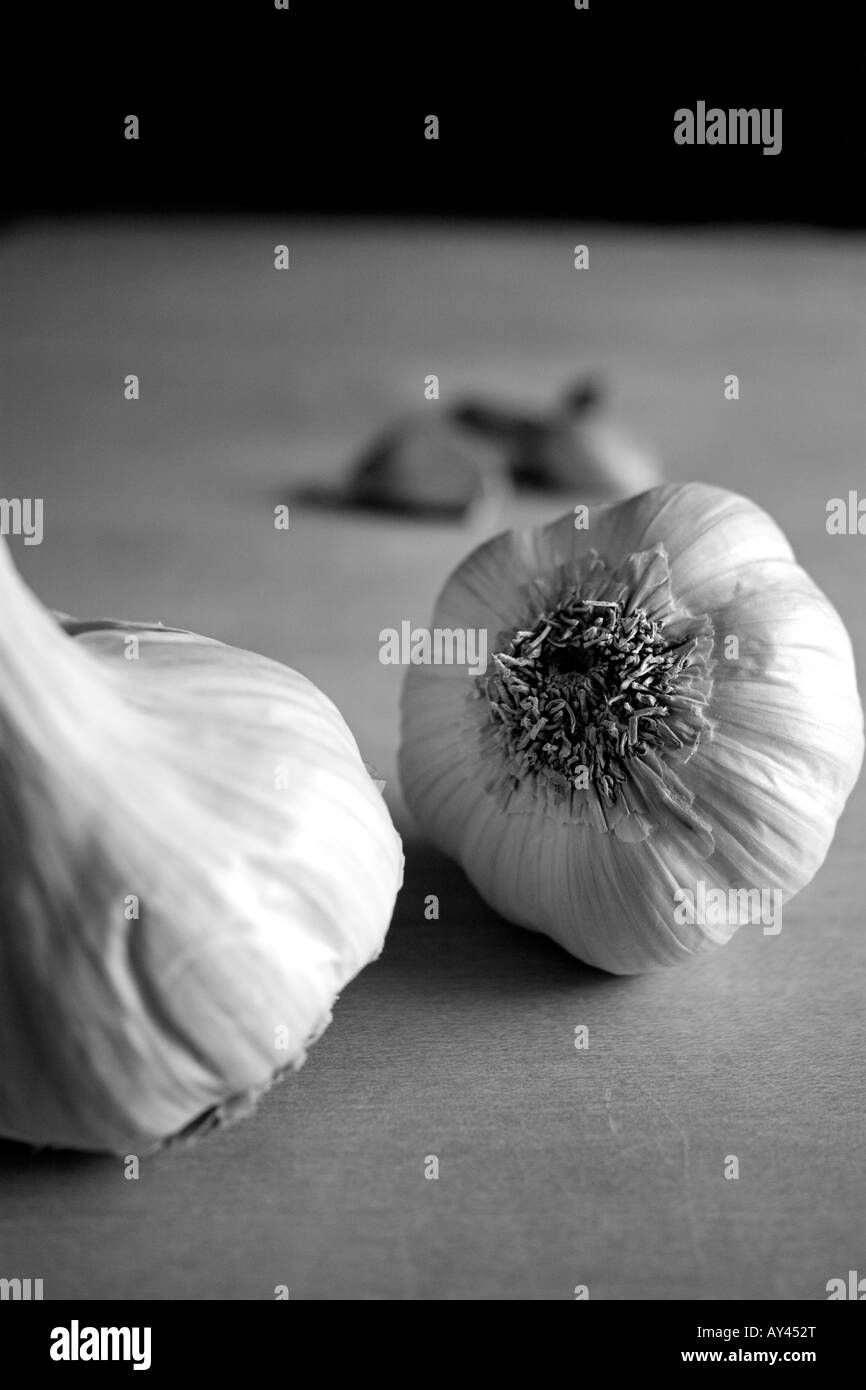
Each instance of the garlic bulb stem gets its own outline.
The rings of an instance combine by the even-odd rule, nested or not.
[[[73,744],[79,741],[82,721],[95,726],[104,720],[105,706],[110,703],[108,692],[93,676],[91,659],[65,636],[49,613],[34,597],[20,578],[14,566],[6,542],[0,538],[0,668],[4,676],[0,688],[0,716],[13,722],[19,738],[24,738],[35,747],[45,746],[45,740],[68,736]],[[63,692],[63,700],[48,701],[44,700],[46,679]],[[46,658],[51,661],[50,678],[46,672]]]

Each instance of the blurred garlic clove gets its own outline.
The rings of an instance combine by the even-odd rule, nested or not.
[[[531,447],[547,427],[546,415],[516,410],[512,407],[486,398],[470,397],[451,408],[449,414],[457,425],[497,443],[512,455]]]
[[[633,495],[659,483],[663,473],[658,459],[623,430],[607,421],[600,412],[605,392],[599,379],[588,375],[571,386],[552,410],[534,413],[480,398],[468,398],[451,412],[460,425],[496,443],[505,451],[507,470],[516,485],[547,491],[567,492],[582,498],[611,499]]]
[[[580,380],[567,390],[558,406],[549,416],[547,436],[542,444],[538,466],[545,485],[558,490],[612,500],[633,496],[661,483],[664,474],[659,459],[645,446],[639,443],[626,431],[606,419],[603,413],[604,389],[598,378],[588,377]]]
[[[659,484],[663,475],[660,463],[650,452],[617,426],[603,419],[574,417],[567,411],[552,417],[536,452],[526,457],[515,476],[539,488],[569,493],[578,498],[619,499],[634,495]]]
[[[23,1141],[82,1149],[141,1152],[182,1133],[243,1114],[281,1071],[302,1064],[307,1046],[326,1026],[338,992],[382,947],[402,875],[402,851],[384,801],[362,761],[354,738],[332,702],[299,673],[259,656],[180,630],[134,623],[53,619],[26,588],[0,545],[0,1134]]]
[[[459,428],[445,415],[436,413],[435,407],[400,422],[377,440],[364,452],[352,472],[347,487],[347,500],[360,506],[417,516],[460,518],[501,501],[508,491],[502,468],[503,452],[490,442]]]

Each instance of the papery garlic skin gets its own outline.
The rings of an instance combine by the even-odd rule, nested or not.
[[[501,534],[471,554],[445,584],[430,626],[487,630],[488,676],[475,681],[463,668],[433,665],[409,669],[403,692],[400,773],[406,799],[420,825],[444,851],[456,858],[482,896],[507,919],[552,937],[580,959],[613,973],[633,974],[677,964],[728,941],[739,922],[680,922],[675,911],[677,889],[778,889],[784,902],[810,881],[823,861],[863,758],[863,718],[848,635],[832,605],[797,564],[782,532],[762,510],[743,497],[702,483],[658,487],[622,503],[592,508],[589,530],[576,529],[571,513],[545,528]],[[585,670],[564,674],[562,648],[532,647],[534,622],[554,611],[556,638],[575,613],[564,601],[575,584],[578,599],[614,593],[622,580],[612,637],[627,647],[628,607],[637,592],[645,613],[657,609],[660,631],[685,631],[694,646],[670,690],[681,697],[682,724],[640,756],[636,741],[620,760],[621,722],[613,759],[623,780],[610,803],[603,791],[561,790],[561,738],[551,741],[551,682],[587,692]],[[654,694],[660,730],[670,714],[656,686]],[[726,637],[739,642],[737,659],[725,657]],[[539,728],[541,704],[549,717]]]
[[[303,1062],[305,1046],[324,1029],[339,990],[381,951],[402,877],[403,853],[383,798],[361,760],[354,738],[333,703],[302,675],[272,661],[192,634],[136,624],[68,624],[69,636],[21,584],[4,545],[0,547],[0,1134],[33,1143],[128,1153],[144,1151],[209,1115],[217,1121],[245,1108],[285,1067]],[[138,658],[126,660],[131,636],[137,638]],[[131,897],[138,899],[138,919],[127,920]]]

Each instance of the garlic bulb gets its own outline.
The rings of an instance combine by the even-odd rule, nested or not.
[[[849,639],[837,612],[800,567],[782,533],[766,514],[746,499],[710,485],[661,486],[621,503],[591,509],[586,530],[571,513],[545,528],[500,535],[472,553],[446,583],[432,619],[437,629],[481,629],[491,656],[484,677],[446,665],[411,668],[404,687],[401,774],[406,799],[423,829],[462,865],[480,894],[506,918],[550,936],[582,960],[614,973],[640,973],[683,961],[726,942],[744,921],[724,904],[755,908],[757,892],[782,903],[811,880],[827,853],[841,809],[859,773],[863,752],[863,720]]]
[[[243,1112],[279,1071],[303,1061],[305,1045],[327,1025],[338,990],[381,950],[402,876],[402,849],[385,805],[338,710],[310,681],[273,661],[185,632],[138,624],[67,624],[69,636],[25,588],[0,541],[0,1134],[35,1143],[121,1152],[145,1150],[197,1123],[200,1128]]]

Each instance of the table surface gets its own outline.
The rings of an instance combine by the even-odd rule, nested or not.
[[[745,492],[772,511],[850,628],[861,670],[866,642],[864,538],[826,535],[826,500],[863,484],[864,243],[833,233],[484,227],[121,223],[22,226],[6,236],[2,249],[4,495],[45,497],[45,543],[14,554],[43,600],[77,614],[159,619],[269,654],[301,669],[334,697],[380,776],[407,849],[406,880],[383,956],[344,991],[331,1026],[301,1072],[270,1092],[253,1118],[190,1149],[144,1160],[140,1181],[125,1181],[121,1161],[0,1144],[0,1274],[45,1278],[45,1297],[270,1299],[283,1283],[294,1298],[571,1299],[579,1283],[595,1298],[824,1298],[827,1279],[864,1266],[864,1086],[863,779],[851,797],[823,870],[789,906],[778,938],[743,930],[728,947],[695,965],[644,978],[614,979],[580,966],[552,944],[502,922],[410,824],[395,777],[400,669],[378,663],[379,629],[426,621],[444,575],[491,524],[417,523],[324,510],[296,500],[304,483],[332,484],[371,430],[422,402],[425,375],[439,375],[443,402],[472,387],[543,401],[583,368],[604,370],[614,389],[613,413],[661,451],[668,477],[713,480]],[[551,502],[515,502],[494,527],[549,516]],[[273,505],[292,499],[291,530],[273,530]],[[274,272],[275,243],[291,245],[291,271]],[[590,270],[573,270],[573,243],[589,243]],[[141,401],[123,401],[122,379],[140,375]],[[739,375],[740,400],[724,400],[723,378]],[[574,1050],[575,1025],[589,1025],[590,1049]],[[440,921],[423,918],[428,893],[440,897]],[[739,1180],[724,1179],[726,1155],[739,1156]],[[425,1157],[439,1158],[440,1180],[425,1180]]]

